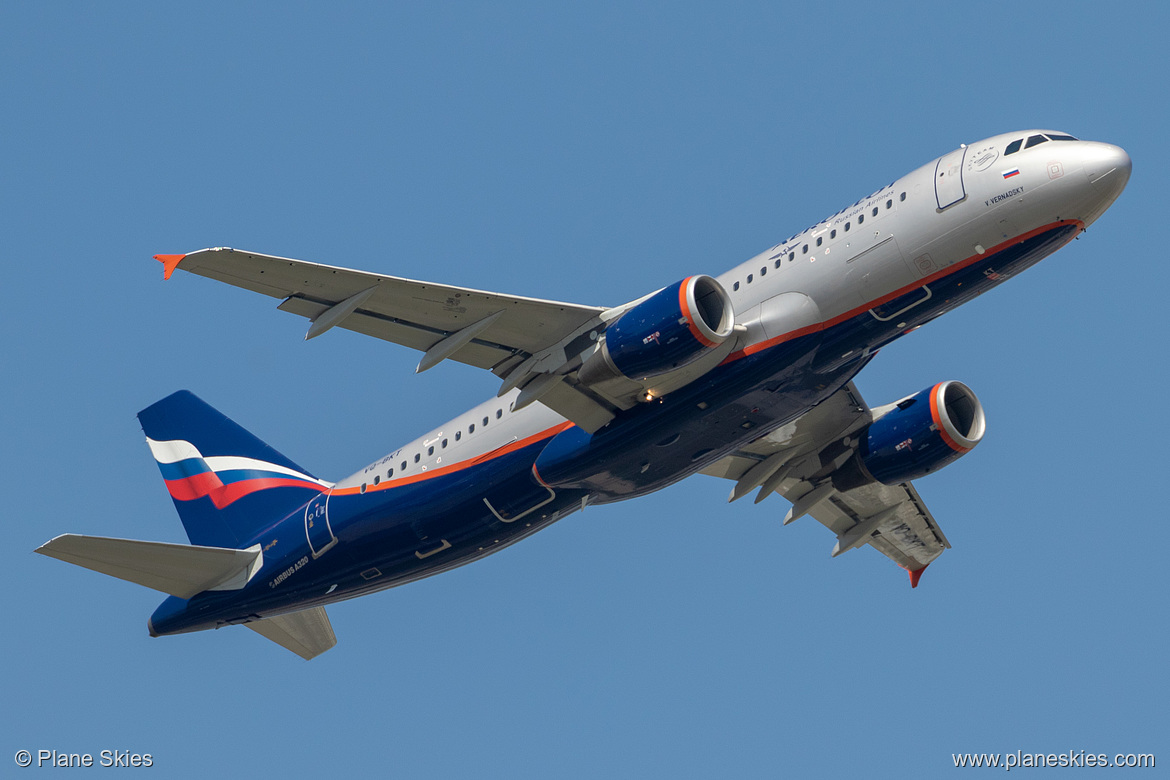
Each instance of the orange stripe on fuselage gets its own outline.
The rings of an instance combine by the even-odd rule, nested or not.
[[[549,438],[574,426],[572,422],[567,421],[483,454],[456,463],[409,476],[383,481],[376,485],[367,484],[365,493],[368,493],[416,483],[424,480],[455,473],[511,453],[535,443],[545,438]],[[360,487],[348,487],[331,490],[330,495],[354,495],[362,493]]]
[[[994,246],[983,254],[976,254],[947,268],[905,286],[824,322],[785,333],[773,338],[750,345],[739,351],[734,352],[722,361],[721,365],[731,362],[799,337],[827,329],[850,319],[866,311],[903,295],[917,288],[928,285],[940,279],[957,272],[989,256],[997,253],[1016,243],[1027,240],[1050,230],[1068,225],[1077,225],[1084,231],[1084,223],[1080,220],[1061,220],[1020,235]]]

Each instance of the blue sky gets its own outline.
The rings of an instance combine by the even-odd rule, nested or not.
[[[1165,412],[1165,238],[1167,9],[1154,3],[819,4],[807,12],[778,3],[190,4],[79,3],[0,6],[0,203],[5,279],[0,465],[9,485],[2,577],[7,638],[0,683],[0,767],[20,748],[152,753],[152,777],[361,774],[413,777],[937,776],[952,770],[952,752],[1170,753],[1166,735]],[[305,344],[303,322],[258,296],[181,273],[165,284],[153,254],[221,245],[516,294],[614,305],[693,273],[718,273],[961,143],[1035,126],[1123,145],[1135,161],[1128,191],[1086,235],[1016,280],[887,348],[857,382],[874,406],[950,378],[970,384],[986,406],[990,429],[979,449],[918,486],[954,545],[911,592],[904,572],[868,548],[831,561],[832,535],[813,522],[780,528],[785,502],[726,505],[727,484],[699,476],[652,497],[578,514],[495,557],[435,578],[330,608],[339,646],[308,664],[242,628],[152,640],[144,623],[162,596],[30,552],[61,532],[186,541],[133,415],[174,390],[187,387],[323,478],[340,478],[495,392],[491,376],[450,362],[416,378],[410,351],[340,330]]]

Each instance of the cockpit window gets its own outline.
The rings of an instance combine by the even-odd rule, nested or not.
[[[1047,133],[1047,138],[1053,141],[1077,141],[1078,139],[1074,137],[1069,135]]]
[[[1007,146],[1004,152],[1005,156],[1013,154],[1019,151],[1023,143],[1023,139],[1019,139],[1014,141]]]
[[[1048,139],[1042,135],[1036,135],[1029,137],[1025,146],[1025,149],[1031,148],[1037,145],[1042,143],[1047,142]]]

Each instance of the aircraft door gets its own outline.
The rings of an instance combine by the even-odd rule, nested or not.
[[[328,501],[330,493],[326,492],[313,498],[306,507],[305,516],[305,525],[307,538],[312,555],[314,559],[319,557],[337,543],[328,520]]]
[[[967,149],[963,147],[942,157],[937,163],[935,177],[936,202],[940,211],[965,199],[966,195],[963,180],[963,162]]]

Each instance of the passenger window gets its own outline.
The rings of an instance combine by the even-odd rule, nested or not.
[[[795,251],[791,251],[788,257],[789,261],[793,261],[795,257]]]
[[[740,283],[741,282],[737,281],[733,284],[733,291],[738,291],[740,287]]]
[[[872,216],[876,217],[879,213],[879,209],[875,206],[872,210]]]
[[[900,195],[900,201],[903,202],[906,200],[907,193],[903,191]]]
[[[819,248],[823,243],[823,237],[818,237],[816,241],[816,244]]]
[[[802,254],[807,254],[807,253],[809,249],[809,245],[808,244],[804,244],[802,248]]]
[[[753,280],[753,276],[754,275],[750,274],[747,277],[746,281],[750,284]]]
[[[373,484],[376,486],[380,484],[380,475],[375,475]]]
[[[448,438],[447,440],[446,438],[442,440],[441,445],[442,448],[446,448],[448,445]]]
[[[460,441],[461,439],[461,431],[457,431],[455,435],[455,438],[456,442]]]
[[[782,259],[777,259],[774,264],[774,268],[779,269],[781,265],[782,261]]]
[[[502,411],[501,409],[497,409],[495,417],[499,420],[502,416]]]
[[[760,270],[760,275],[761,277],[765,275],[766,275],[767,270],[767,266],[763,266]]]
[[[394,468],[392,467],[388,470],[387,477],[389,478],[393,477],[394,472]]]
[[[475,429],[475,424],[473,423],[471,424],[470,424],[468,429],[469,433],[469,434],[474,433]]]
[[[1025,146],[1025,149],[1031,148],[1042,143],[1047,142],[1048,139],[1041,135],[1036,135],[1029,138]]]
[[[844,228],[844,229],[847,233],[851,228],[851,224],[848,222],[846,222]]]
[[[427,452],[428,456],[432,456],[434,453],[434,446],[429,446]]]
[[[863,223],[864,221],[864,214],[860,214],[859,213],[858,218],[859,225]]]
[[[482,421],[482,425],[486,427],[487,426],[489,422],[489,418],[485,416]]]
[[[421,460],[420,459],[421,455],[417,452],[414,456],[414,462],[417,463]]]
[[[830,234],[830,239],[835,239],[837,235],[837,230],[833,229]]]
[[[893,203],[892,199],[888,199],[886,203],[886,206],[885,206],[887,210],[892,208],[892,203]]]
[[[408,462],[404,461],[400,464],[400,469],[404,472],[407,468],[407,463]]]
[[[1023,139],[1019,139],[1012,142],[1006,147],[1004,154],[1005,156],[1013,154],[1019,151],[1023,143]]]

